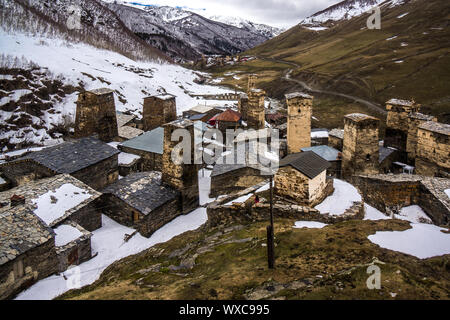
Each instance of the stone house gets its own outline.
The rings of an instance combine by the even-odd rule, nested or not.
[[[307,148],[302,148],[301,151],[304,152],[311,151],[313,152],[330,163],[330,167],[327,170],[327,175],[332,176],[337,178],[341,178],[342,153],[338,150],[329,146],[325,145],[316,146]]]
[[[139,167],[138,171],[162,171],[163,142],[164,144],[164,130],[161,126],[151,131],[146,132],[143,134],[133,139],[124,142],[118,145],[118,149],[124,152],[136,155],[141,158],[138,165]]]
[[[131,174],[104,189],[102,198],[103,206],[103,210],[105,214],[119,223],[137,229],[144,237],[149,237],[158,229],[178,216],[181,211],[181,193],[175,189],[162,182],[161,173],[157,172],[142,172]]]
[[[0,203],[8,205],[13,197],[20,197],[26,206],[49,226],[53,228],[71,221],[76,223],[88,231],[94,231],[102,226],[101,215],[101,209],[99,199],[101,194],[80,181],[67,174],[64,174],[28,183],[1,193],[0,194]]]
[[[379,171],[382,173],[394,173],[396,172],[395,163],[400,160],[399,158],[399,154],[398,150],[391,148],[387,148],[380,146],[379,149]]]
[[[415,166],[415,160],[417,156],[418,132],[420,126],[425,123],[429,121],[437,122],[437,118],[429,115],[425,115],[421,113],[411,113],[408,117],[408,128],[407,143],[406,150],[408,158],[408,163]]]
[[[118,128],[118,137],[114,140],[121,142],[132,139],[144,133],[144,131],[137,128],[136,120],[136,116],[135,115],[131,115],[120,112],[116,112]]]
[[[322,202],[333,190],[332,184],[333,180],[327,180],[326,173],[330,166],[329,162],[322,158],[312,151],[307,151],[289,155],[280,161],[280,168],[274,178],[275,195],[292,200],[301,205],[306,205],[312,207]]]
[[[219,114],[210,119],[208,122],[211,126],[215,126],[217,128],[225,135],[227,129],[234,130],[236,130],[240,128],[243,128],[242,123],[242,117],[240,113],[231,109],[227,109],[226,111]]]
[[[328,145],[340,151],[344,150],[343,149],[344,131],[343,129],[333,129],[329,132],[328,139]]]
[[[30,181],[59,174],[69,174],[93,188],[99,190],[103,188],[107,185],[117,180],[118,176],[118,157],[119,151],[94,137],[87,137],[63,143],[59,145],[47,148],[40,151],[33,152],[17,160],[0,165],[0,169],[5,177],[15,186],[23,184]]]
[[[422,124],[418,129],[417,155],[416,162],[416,171],[419,175],[443,177],[446,178],[450,178],[450,125],[431,121]]]
[[[118,135],[118,131],[116,111],[114,99],[114,91],[105,88],[88,91],[79,94],[77,102],[75,125],[75,138],[87,137],[98,133],[100,140],[106,142],[112,142]]]
[[[258,89],[253,88],[248,91],[248,102],[246,116],[249,129],[250,128],[257,130],[265,128],[265,97],[266,93],[264,90]]]
[[[32,213],[30,209],[22,205],[14,207],[6,206],[0,209],[0,299],[11,299],[19,292],[29,287],[37,281],[47,277],[57,271],[58,263],[55,247],[55,233],[42,220]]]
[[[193,121],[197,121],[199,120],[203,122],[206,122],[210,120],[214,116],[223,112],[224,111],[213,106],[201,105],[197,105],[197,106],[183,112],[183,118],[187,118]],[[191,119],[191,117],[198,116],[200,116],[201,114],[201,119]]]

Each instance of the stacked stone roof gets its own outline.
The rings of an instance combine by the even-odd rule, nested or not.
[[[302,92],[295,92],[293,93],[287,94],[285,95],[286,99],[290,100],[291,99],[296,98],[313,99],[313,96],[310,95]]]
[[[424,123],[418,128],[420,129],[429,131],[445,135],[449,136],[450,134],[450,125],[448,124],[438,123],[440,122],[437,122],[429,121]]]

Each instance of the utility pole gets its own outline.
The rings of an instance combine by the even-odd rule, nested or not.
[[[274,233],[273,212],[273,175],[271,175],[270,178],[270,224],[267,228],[267,237],[268,259],[268,265],[269,269],[273,269],[275,268],[275,264],[274,243]]]

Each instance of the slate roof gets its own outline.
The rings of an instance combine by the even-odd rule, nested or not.
[[[200,120],[207,115],[205,114],[207,113],[202,113],[200,114],[196,114],[189,117],[189,120],[193,121]]]
[[[381,163],[388,157],[393,153],[397,150],[395,150],[390,148],[387,148],[380,146],[379,151],[379,163]]]
[[[333,129],[329,132],[329,136],[337,137],[338,138],[343,139],[344,137],[344,130],[342,129]]]
[[[324,159],[331,162],[334,161],[340,161],[342,160],[338,158],[340,152],[334,148],[331,147],[326,145],[322,145],[318,146],[310,147],[306,148],[302,148],[301,151],[304,152],[311,151],[315,153]]]
[[[420,129],[438,133],[445,135],[450,135],[450,125],[448,124],[441,123],[430,121],[424,123],[418,128]]]
[[[310,95],[302,92],[295,92],[293,93],[287,94],[285,95],[286,99],[301,98],[310,99],[314,98]]]
[[[85,137],[77,140],[66,142],[56,146],[43,149],[43,150],[31,153],[25,157],[19,158],[19,160],[30,159],[58,173],[66,173],[70,174],[98,163],[121,152],[114,148],[94,137]]]
[[[198,105],[196,106],[187,111],[190,111],[200,113],[206,113],[215,108],[210,106],[204,105]]]
[[[412,106],[414,105],[414,102],[412,101],[397,99],[391,99],[385,103],[387,104],[398,105],[411,107]]]
[[[311,151],[306,151],[308,152],[303,152],[289,155],[280,161],[280,168],[282,167],[291,166],[305,175],[309,178],[313,179],[324,171],[328,169],[331,165],[330,163],[315,153]]]
[[[104,193],[114,195],[135,209],[146,215],[150,214],[154,209],[158,208],[166,203],[175,199],[180,196],[180,192],[163,183],[161,179],[161,173],[157,172],[141,172],[131,174],[119,180],[102,191]]]
[[[117,123],[119,128],[126,125],[127,124],[133,120],[133,119],[137,117],[135,115],[131,115],[125,114],[121,112],[116,112]]]
[[[122,146],[134,149],[152,153],[163,154],[164,134],[164,128],[159,127],[155,129],[147,132],[137,137],[124,142],[118,146]]]
[[[128,126],[123,126],[118,128],[118,135],[120,138],[129,139],[127,140],[135,138],[143,134],[144,132],[144,131],[137,128],[132,127]]]
[[[14,259],[28,251],[37,247],[45,243],[54,237],[55,235],[52,229],[45,224],[40,218],[35,215],[26,207],[22,205],[13,208],[9,208],[0,212],[0,266]]]

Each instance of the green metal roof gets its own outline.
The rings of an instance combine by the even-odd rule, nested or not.
[[[305,148],[300,149],[304,152],[311,151],[328,161],[334,161],[341,160],[338,158],[339,152],[339,151],[329,146],[325,145],[322,145],[318,146],[311,147]]]
[[[122,146],[130,148],[147,152],[154,153],[163,154],[164,130],[161,126],[151,131],[146,132],[138,137],[131,139],[120,144]]]

